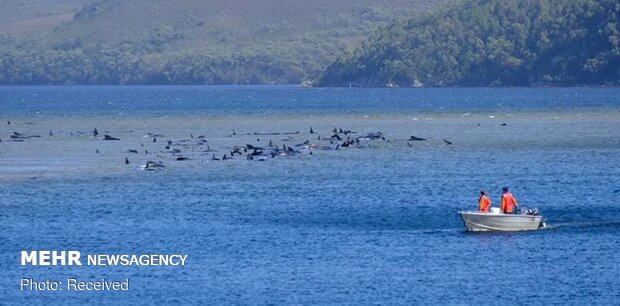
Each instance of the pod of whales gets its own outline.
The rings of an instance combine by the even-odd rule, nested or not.
[[[347,150],[347,148],[358,148],[362,149],[374,147],[377,142],[391,142],[381,131],[362,133],[348,129],[336,128],[320,131],[312,127],[306,132],[302,133],[298,131],[286,132],[265,132],[239,133],[232,129],[232,135],[246,141],[255,136],[263,136],[286,135],[286,137],[274,139],[263,139],[267,144],[256,137],[256,144],[230,144],[226,147],[212,149],[207,137],[196,132],[187,134],[190,138],[172,138],[165,141],[157,141],[158,137],[166,136],[149,132],[145,135],[137,135],[153,139],[146,144],[138,142],[144,155],[140,154],[138,149],[124,149],[123,153],[130,153],[139,159],[149,156],[172,161],[190,161],[185,164],[193,165],[192,161],[208,162],[223,161],[237,162],[242,159],[250,161],[265,161],[277,158],[292,158],[302,155],[312,155],[314,151],[332,151]],[[39,138],[41,135],[27,135],[16,131],[9,135],[9,141],[20,142],[33,138]],[[404,139],[392,139],[397,143],[401,143],[407,147],[415,147],[414,142],[424,141],[428,139],[417,136],[412,136]],[[143,170],[160,170],[166,168],[161,161],[156,162],[150,160],[138,167]],[[101,132],[95,127],[91,132],[76,131],[76,137],[97,136]],[[111,136],[107,130],[102,130],[106,133],[99,139],[106,141],[120,141],[119,137]],[[56,138],[66,136],[66,132],[59,130],[54,133],[50,129],[48,135]],[[453,145],[452,141],[442,138],[433,140],[430,144],[435,144],[439,141],[446,145]],[[321,137],[319,132],[330,133],[328,137]],[[124,163],[128,165],[131,163],[128,157],[124,157]],[[125,133],[135,133],[131,130],[119,131]],[[97,148],[94,153],[99,154],[101,149]],[[309,136],[316,134],[316,139]],[[74,132],[70,132],[70,136],[74,136]],[[111,152],[107,146],[106,152]],[[99,156],[109,156],[108,153]],[[123,133],[120,137],[125,137]],[[234,139],[229,141],[234,143]],[[138,164],[142,161],[138,160]]]

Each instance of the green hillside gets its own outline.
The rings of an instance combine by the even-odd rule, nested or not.
[[[0,84],[236,84],[297,83],[315,77],[340,54],[351,48],[378,29],[398,20],[426,11],[449,0],[424,1],[420,0],[290,0],[286,1],[272,0],[92,0],[87,3],[69,20],[53,26],[49,30],[30,33],[0,34]]]
[[[318,79],[318,84],[325,86],[339,86],[351,84],[359,86],[505,86],[554,85],[620,85],[620,3],[616,0],[474,0],[401,23],[396,23],[384,29],[362,44],[352,54],[340,56]]]
[[[2,0],[0,3],[0,33],[4,33],[18,35],[23,35],[31,33],[35,31],[48,29],[61,24],[63,22],[71,20],[74,14],[89,1],[87,0]]]
[[[319,0],[307,1],[295,0],[291,1],[271,0],[252,1],[246,0],[187,0],[165,1],[121,0],[97,0],[76,14],[74,21],[56,29],[54,39],[76,39],[86,44],[94,42],[112,45],[128,41],[134,43],[149,43],[154,36],[164,32],[175,39],[172,49],[182,49],[198,47],[211,47],[214,43],[221,46],[242,47],[249,43],[278,41],[284,38],[298,40],[297,35],[312,35],[325,34],[331,37],[338,37],[353,41],[382,25],[386,25],[395,18],[409,16],[416,11],[432,7],[421,0]]]

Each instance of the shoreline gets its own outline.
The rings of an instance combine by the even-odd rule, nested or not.
[[[115,119],[166,119],[201,118],[209,120],[225,120],[249,118],[254,119],[272,119],[297,120],[326,118],[363,119],[373,118],[382,119],[425,118],[429,117],[446,119],[467,117],[481,120],[486,119],[495,119],[519,117],[542,116],[564,117],[569,116],[581,117],[591,115],[614,116],[620,116],[620,106],[618,107],[597,107],[562,109],[535,109],[521,110],[507,109],[504,113],[500,110],[481,110],[470,111],[456,110],[412,111],[403,112],[395,111],[375,111],[353,110],[349,112],[337,112],[325,113],[319,110],[313,111],[304,111],[304,113],[282,112],[211,114],[196,111],[189,113],[185,110],[176,113],[150,112],[137,113],[133,112],[108,112],[76,114],[45,114],[45,113],[5,115],[6,119],[13,121],[18,120],[28,124],[38,120],[72,120]]]

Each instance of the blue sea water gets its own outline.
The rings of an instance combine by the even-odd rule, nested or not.
[[[259,163],[214,163],[207,167],[174,168],[155,173],[135,171],[0,181],[0,304],[340,304],[502,304],[620,304],[620,266],[617,256],[620,246],[620,131],[597,136],[606,141],[571,140],[543,145],[534,141],[505,146],[441,146],[407,150],[392,146],[345,150]],[[0,87],[0,114],[9,118],[36,120],[43,118],[92,117],[122,114],[128,118],[212,116],[242,120],[251,117],[279,118],[321,115],[380,114],[389,121],[391,115],[426,113],[452,114],[513,112],[566,114],[584,112],[617,113],[620,109],[620,90],[615,88],[393,89],[304,89],[288,87]],[[474,207],[479,188],[487,188],[497,206],[500,188],[509,184],[522,204],[540,208],[551,228],[535,232],[466,234],[456,211]],[[186,267],[35,267],[19,265],[20,250],[79,250],[85,254],[188,254]],[[130,280],[129,292],[19,291],[19,279],[25,277],[39,279]],[[612,128],[620,123],[607,120],[599,125]],[[561,132],[549,129],[539,135]],[[11,130],[5,126],[2,130],[3,137]]]
[[[372,113],[399,113],[415,111],[441,113],[461,112],[524,111],[554,111],[572,109],[618,109],[620,88],[396,88],[392,89],[378,88],[301,88],[294,86],[138,86],[129,87],[117,86],[27,87],[4,87],[0,89],[0,113],[15,116],[58,115],[69,116],[119,114],[177,115],[196,114],[213,116],[322,114],[328,111],[341,114]]]

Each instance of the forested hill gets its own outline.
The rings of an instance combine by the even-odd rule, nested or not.
[[[298,83],[315,77],[342,53],[353,48],[379,28],[431,9],[436,5],[454,0],[254,0],[5,0],[0,6],[0,84],[241,84]]]
[[[339,58],[322,74],[317,83],[324,86],[340,86],[344,85],[367,86],[517,86],[544,85],[620,85],[620,3],[616,0],[473,0],[401,23],[393,24],[363,43],[353,54]]]

